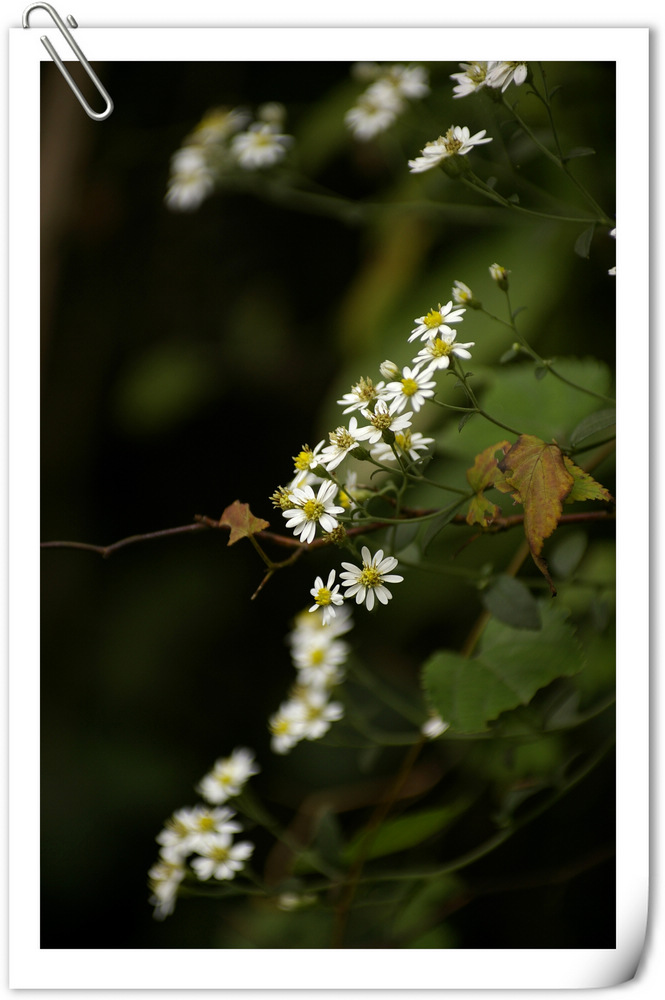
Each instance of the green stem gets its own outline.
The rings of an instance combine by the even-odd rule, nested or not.
[[[505,207],[521,213],[559,222],[567,222],[579,224],[587,224],[595,222],[602,224],[614,225],[612,221],[607,219],[599,208],[602,219],[597,219],[590,217],[567,216],[543,212],[535,209],[531,209],[505,198],[486,184],[472,172],[460,176],[460,178],[467,186]]]

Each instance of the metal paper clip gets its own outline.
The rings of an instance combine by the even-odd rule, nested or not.
[[[106,103],[106,110],[100,113],[94,111],[90,106],[69,72],[47,36],[40,36],[41,41],[58,67],[87,114],[90,118],[101,121],[110,116],[114,107],[112,99],[104,87],[65,24],[57,12],[50,4],[43,2],[37,2],[29,5],[23,12],[22,23],[24,28],[29,27],[29,16],[32,11],[38,9],[43,9],[49,14],[80,62]],[[72,15],[68,15],[67,19],[72,29],[78,26]]]

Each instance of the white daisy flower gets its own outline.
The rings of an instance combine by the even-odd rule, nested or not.
[[[395,583],[403,581],[403,577],[391,574],[398,564],[398,560],[392,556],[384,557],[383,549],[378,550],[373,557],[367,546],[363,546],[361,552],[363,563],[361,569],[352,563],[342,562],[345,572],[339,574],[346,588],[345,597],[350,598],[355,596],[357,604],[365,603],[368,609],[372,610],[376,599],[385,606],[393,596],[384,583]]]
[[[282,512],[286,519],[286,528],[293,528],[295,537],[300,536],[301,542],[309,544],[314,538],[318,523],[324,531],[329,532],[339,526],[335,514],[344,513],[344,508],[332,503],[338,490],[337,483],[326,481],[320,484],[316,496],[311,485],[296,487],[291,491],[295,506]]]
[[[341,399],[337,400],[338,404],[346,407],[342,412],[346,414],[365,407],[374,400],[381,398],[384,382],[379,382],[376,386],[370,378],[361,377],[358,383],[352,386],[350,392],[345,394]]]
[[[312,616],[306,609],[296,616],[293,630],[290,632],[287,640],[292,649],[312,640],[313,636],[323,637],[326,642],[330,641],[350,631],[354,624],[351,609],[345,604],[336,609],[335,620],[324,626],[320,616]]]
[[[438,369],[445,369],[449,367],[451,354],[466,360],[471,358],[468,348],[476,345],[474,341],[464,344],[454,344],[456,331],[451,331],[439,337],[432,338],[418,354],[414,361],[419,364],[429,364],[427,371],[431,372]]]
[[[450,724],[442,720],[441,716],[437,714],[430,717],[421,727],[421,734],[430,739],[436,739],[448,729]]]
[[[492,278],[497,284],[499,288],[505,291],[508,287],[508,276],[511,272],[497,263],[495,263],[489,266],[489,271]]]
[[[487,86],[496,89],[500,88],[503,93],[512,81],[518,87],[525,81],[528,73],[528,67],[526,62],[493,62],[488,65],[486,82]]]
[[[278,133],[272,125],[264,122],[254,122],[247,130],[234,136],[231,143],[231,151],[241,167],[248,170],[259,169],[272,166],[283,158],[287,149],[293,143],[293,137]]]
[[[313,587],[310,592],[313,597],[315,602],[309,610],[311,613],[321,609],[323,622],[326,626],[336,615],[336,606],[342,605],[344,601],[343,596],[338,593],[340,584],[334,584],[336,574],[335,569],[331,570],[326,584],[324,585],[322,577],[317,577]]]
[[[348,644],[339,639],[325,639],[320,636],[312,636],[309,641],[303,641],[292,649],[292,662],[298,672],[299,682],[308,685],[313,685],[329,687],[343,679],[343,667],[347,659],[349,651]],[[326,632],[331,627],[326,626]]]
[[[254,845],[247,841],[233,843],[231,836],[227,834],[209,834],[199,846],[197,852],[198,856],[192,859],[191,866],[199,879],[206,880],[212,877],[218,880],[229,880],[234,878],[238,872],[244,868],[244,862],[250,857],[254,850]]]
[[[441,136],[436,140],[427,143],[421,151],[421,156],[409,161],[409,168],[412,173],[420,173],[437,166],[448,157],[467,155],[475,146],[492,141],[492,137],[485,137],[487,130],[482,130],[471,137],[469,127],[451,126],[445,136]]]
[[[251,115],[244,109],[240,108],[230,109],[219,106],[208,111],[194,129],[190,138],[198,143],[205,145],[211,145],[223,143],[229,137],[244,128],[251,120]]]
[[[214,178],[208,164],[204,148],[192,145],[181,148],[171,157],[171,175],[169,179],[165,201],[170,209],[176,211],[194,211],[214,190]]]
[[[331,723],[339,720],[343,717],[344,711],[343,706],[338,702],[332,702],[328,700],[328,692],[322,688],[310,686],[298,689],[300,699],[302,703],[304,715],[303,727],[304,739],[315,740],[323,736],[330,728]]]
[[[397,415],[398,411],[403,407],[392,406],[389,410],[387,401],[381,400],[376,404],[374,411],[365,411],[363,415],[371,422],[360,430],[359,435],[372,446],[382,440],[384,433],[389,432],[395,433],[404,431],[410,424],[412,419],[412,413]]]
[[[159,859],[148,872],[149,884],[152,894],[148,902],[155,907],[153,914],[155,919],[162,920],[174,911],[176,898],[180,884],[185,876],[185,870],[182,860],[167,860],[162,854]]]
[[[406,366],[402,372],[402,378],[398,381],[389,383],[385,392],[391,394],[390,413],[400,413],[409,404],[414,411],[418,412],[428,398],[433,397],[436,384],[430,377],[432,372],[430,367],[421,370],[420,364],[416,364],[413,368]],[[390,428],[403,431],[404,427]]]
[[[165,848],[185,857],[194,850],[201,836],[210,833],[226,833],[230,834],[241,832],[242,826],[233,820],[235,814],[231,809],[224,807],[210,809],[202,804],[192,808],[183,808],[177,811],[166,821],[165,826],[156,839]]]
[[[310,485],[317,481],[312,471],[320,462],[319,454],[325,443],[322,439],[313,449],[307,444],[303,445],[301,451],[295,456],[293,456],[294,468],[294,478],[291,484],[291,488],[298,486]],[[293,506],[292,502],[289,506]]]
[[[304,707],[300,700],[292,699],[283,703],[275,714],[270,717],[268,725],[271,735],[271,749],[274,753],[282,755],[287,753],[299,742],[304,738]]]
[[[230,757],[217,760],[211,772],[205,775],[196,789],[208,803],[217,805],[221,804],[229,798],[239,795],[244,785],[250,777],[259,773],[260,769],[254,760],[253,752],[246,748],[236,748]]]
[[[430,93],[427,70],[421,66],[411,66],[393,65],[389,71],[389,77],[401,95],[408,99],[422,99]]]
[[[380,79],[373,82],[359,98],[357,104],[345,114],[345,123],[357,139],[368,140],[385,131],[392,126],[397,117],[404,110],[404,101],[396,87],[386,79]]]
[[[382,375],[389,380],[394,380],[400,373],[400,369],[397,364],[389,360],[385,360],[380,364],[379,368]]]
[[[452,291],[452,301],[458,305],[467,305],[471,303],[473,299],[473,294],[470,288],[464,283],[455,279]]]
[[[329,433],[330,444],[321,452],[321,463],[329,472],[336,468],[350,452],[359,446],[361,440],[358,435],[357,418],[351,417],[348,428],[341,426],[334,431]]]
[[[462,73],[451,74],[451,79],[456,80],[457,84],[453,89],[453,98],[460,98],[475,92],[486,84],[486,79],[488,67],[488,62],[471,62],[459,64],[463,71]]]
[[[406,428],[405,432],[396,433],[394,445],[398,453],[414,461],[420,458],[419,452],[428,450],[429,445],[434,444],[434,439],[426,437],[420,432],[413,432]],[[397,460],[392,448],[387,442],[381,442],[371,449],[371,456],[379,462],[384,463]]]
[[[462,322],[466,308],[453,309],[453,303],[451,299],[445,306],[438,305],[438,309],[431,309],[429,313],[413,320],[417,325],[412,331],[408,339],[409,342],[419,337],[424,341],[442,333],[453,332],[448,324]]]

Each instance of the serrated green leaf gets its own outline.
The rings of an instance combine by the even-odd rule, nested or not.
[[[463,799],[446,807],[414,813],[385,821],[372,841],[366,856],[369,859],[390,855],[415,846],[450,826],[457,817],[468,809],[471,799]],[[365,836],[364,831],[343,850],[342,859],[344,863],[352,863],[362,853]]]
[[[513,628],[494,619],[490,620],[483,636],[482,647],[477,657],[469,660],[453,652],[439,651],[428,659],[422,670],[422,682],[429,702],[450,725],[450,732],[464,734],[486,731],[490,722],[498,718],[501,713],[527,704],[538,690],[559,677],[573,675],[582,668],[582,656],[572,628],[566,620],[566,612],[553,606],[551,602],[540,602],[542,628],[538,631]]]
[[[566,503],[596,499],[608,502],[613,502],[613,498],[609,491],[595,480],[591,475],[575,465],[568,456],[564,456],[564,462],[566,469],[573,477],[573,486],[565,499]]]
[[[570,444],[574,447],[615,425],[616,421],[616,411],[612,408],[607,408],[596,412],[584,418],[575,428],[571,433],[570,438]]]
[[[489,612],[500,621],[515,628],[537,630],[541,628],[542,623],[538,603],[524,583],[512,577],[502,574],[491,587],[484,591],[482,595],[482,603]]]
[[[577,238],[574,247],[575,253],[582,258],[588,259],[591,244],[595,231],[595,223],[582,232]]]

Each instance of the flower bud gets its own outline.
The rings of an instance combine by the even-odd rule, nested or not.
[[[499,264],[495,263],[490,265],[489,270],[491,276],[496,282],[499,288],[504,291],[507,291],[508,287],[508,275],[511,272]]]

